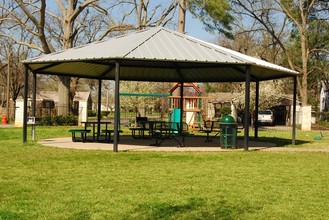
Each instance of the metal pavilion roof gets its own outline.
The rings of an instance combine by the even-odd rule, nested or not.
[[[251,81],[258,81],[288,77],[297,75],[298,73],[286,68],[213,44],[161,27],[156,27],[109,39],[105,41],[97,42],[59,52],[49,54],[23,61],[28,67],[32,71],[39,74],[48,74],[74,76],[78,77],[102,79],[114,79],[116,62],[120,62],[120,80],[158,81],[175,82],[181,81],[188,82],[242,82],[246,79],[245,74],[246,66],[251,66]]]
[[[289,77],[294,77],[294,103],[296,99],[296,88],[298,72],[245,55],[177,32],[160,27],[156,27],[109,39],[101,42],[97,42],[55,53],[49,54],[23,61],[27,68],[37,74],[48,74],[99,79],[100,89],[102,79],[115,80],[115,106],[113,151],[118,151],[120,114],[119,91],[119,80],[127,80],[166,82],[246,82],[245,93],[246,103],[245,107],[244,136],[244,149],[248,149],[250,113],[250,81],[259,81]],[[25,71],[24,104],[23,142],[27,140],[27,108],[28,86],[28,71]],[[296,125],[293,123],[293,143],[295,143]],[[296,108],[294,104],[293,121],[296,119]],[[182,124],[183,111],[181,111],[180,123]],[[258,129],[256,124],[255,131],[256,138]],[[97,119],[100,121],[100,111]],[[260,87],[256,85],[256,91]],[[99,91],[99,101],[101,95]],[[99,112],[101,107],[99,102]]]

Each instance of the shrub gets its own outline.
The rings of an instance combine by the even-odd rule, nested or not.
[[[89,110],[88,113],[88,117],[93,117],[97,116],[97,112]]]
[[[42,118],[41,121],[41,125],[65,125],[77,125],[78,123],[78,117],[73,115],[70,115],[66,116],[57,116],[51,117],[47,116]]]
[[[110,115],[111,111],[102,111],[101,114],[102,117],[108,117]]]
[[[42,125],[47,126],[52,125],[52,120],[50,116],[44,116],[46,117],[42,117],[40,123]]]
[[[223,106],[220,110],[220,112],[221,116],[226,115],[230,115],[231,113],[231,107],[229,106]]]

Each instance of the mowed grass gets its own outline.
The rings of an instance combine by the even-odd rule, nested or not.
[[[255,151],[243,152],[123,152],[75,150],[45,147],[31,141],[22,145],[21,129],[11,128],[0,128],[0,219],[328,219],[329,213],[329,153],[295,152],[259,152]],[[37,127],[37,139],[62,136],[69,136],[67,127]],[[298,133],[297,138],[299,143],[298,147],[308,147],[323,143],[329,143],[326,139],[314,141],[313,136],[316,132]],[[289,142],[284,136],[287,132],[270,133],[262,133],[262,138],[276,141],[280,143]]]

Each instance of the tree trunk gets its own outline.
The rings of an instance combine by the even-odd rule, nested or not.
[[[59,76],[58,93],[58,115],[61,115],[66,116],[69,114],[70,104],[69,96],[70,92],[70,77],[63,76]]]
[[[70,103],[72,103],[73,99],[71,99],[72,95],[70,97],[70,90],[71,78],[66,76],[59,76],[58,89],[58,115],[60,115],[67,116],[70,112]],[[72,48],[73,44],[72,42],[73,40],[73,34],[74,18],[72,21],[71,17],[74,12],[74,6],[73,1],[69,1],[67,12],[63,14],[63,49],[65,49]]]
[[[178,26],[178,32],[183,33],[185,33],[185,23],[186,7],[186,0],[179,0],[179,9]]]
[[[307,33],[307,14],[304,14],[302,11],[301,13],[301,17],[302,23],[300,29],[301,48],[302,58],[302,75],[301,90],[300,92],[301,96],[301,100],[303,105],[307,105],[308,103],[308,92],[307,94],[308,86],[308,49],[306,31]]]

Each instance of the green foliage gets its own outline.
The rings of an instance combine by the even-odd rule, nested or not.
[[[96,117],[97,116],[97,112],[89,110],[88,113],[88,117]]]
[[[314,128],[322,130],[329,130],[329,120],[327,121],[320,121],[313,125],[312,124],[312,128]],[[327,115],[328,118],[326,119],[329,119],[329,115]]]
[[[51,125],[62,125],[60,126],[76,125],[78,124],[78,120],[77,116],[69,115],[67,116],[57,116],[49,117],[51,116],[42,117],[41,119],[41,123],[39,124],[48,126]]]
[[[192,14],[196,17],[206,26],[206,30],[211,31],[216,30],[228,37],[232,39],[233,37],[232,33],[230,32],[232,29],[231,25],[234,19],[230,13],[231,7],[227,0],[216,1],[218,0],[206,0],[208,1],[200,0],[188,0],[188,8]]]
[[[329,121],[329,112],[323,112],[323,120],[327,121],[328,123]]]
[[[205,86],[205,90],[207,93],[222,92],[240,92],[241,88],[240,83],[230,82],[222,82],[220,83],[203,83],[204,88]]]
[[[124,111],[133,111],[136,115],[140,113],[146,109],[150,108],[158,110],[161,109],[164,111],[168,106],[167,100],[162,97],[156,97],[151,95],[152,93],[159,94],[168,94],[172,86],[172,83],[158,83],[150,82],[122,81],[120,92],[125,93],[130,93],[132,96],[120,96],[120,104]],[[141,94],[147,94],[151,96],[144,96]]]
[[[111,111],[102,111],[101,114],[102,117],[108,117],[111,113]]]
[[[45,116],[41,118],[41,120],[40,124],[43,125],[48,125],[46,126],[52,125],[52,118],[49,116]]]
[[[230,115],[231,113],[231,107],[229,106],[222,106],[224,107],[220,108],[220,113],[222,116],[225,115]]]

